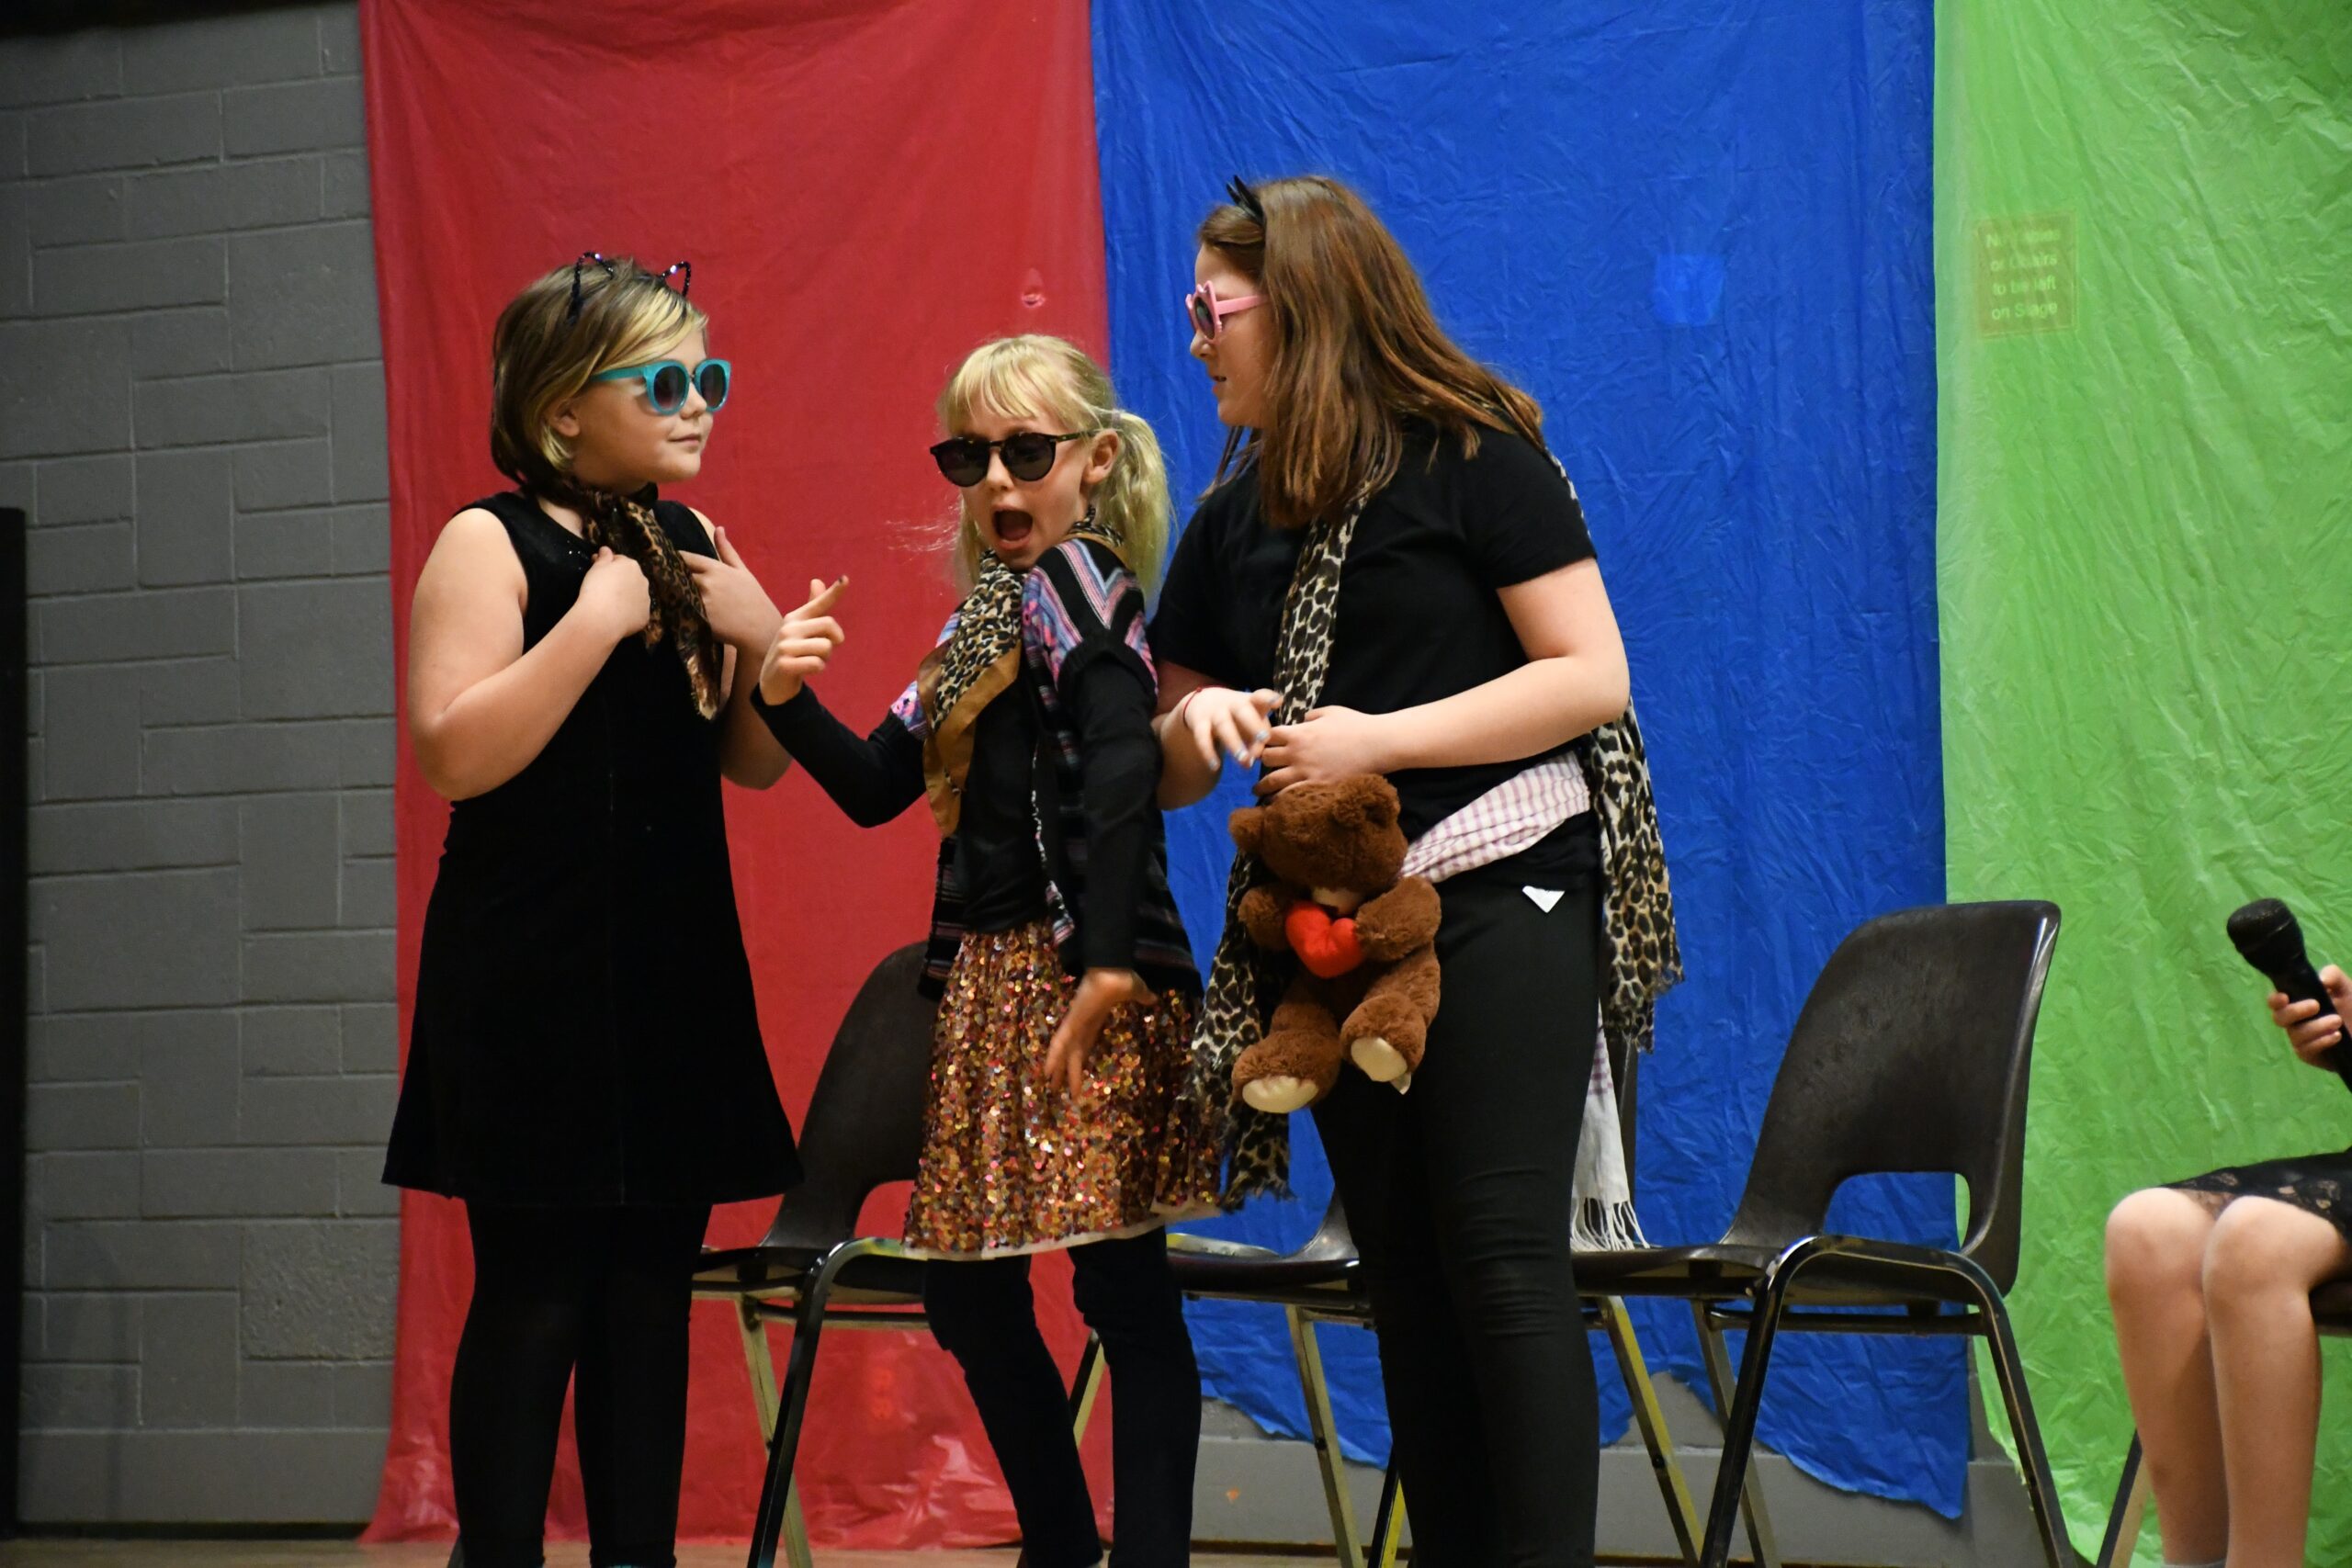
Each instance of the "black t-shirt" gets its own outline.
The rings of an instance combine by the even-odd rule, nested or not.
[[[1547,456],[1519,435],[1482,428],[1477,455],[1464,458],[1458,439],[1420,428],[1410,433],[1396,478],[1373,499],[1359,520],[1343,568],[1332,652],[1320,704],[1384,714],[1442,700],[1506,674],[1529,661],[1496,591],[1594,557],[1577,499]],[[1214,682],[1245,690],[1272,685],[1282,611],[1306,531],[1272,528],[1263,521],[1254,465],[1205,498],[1178,543],[1149,635],[1156,659],[1192,669]],[[1408,771],[1389,774],[1401,797],[1403,829],[1413,838],[1524,767],[1523,761]]]

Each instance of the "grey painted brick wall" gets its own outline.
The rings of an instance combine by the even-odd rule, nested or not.
[[[346,1520],[371,1509],[387,1427],[397,1222],[378,1176],[395,1072],[391,773],[393,749],[385,437],[355,4],[344,3],[0,41],[0,501],[30,512],[30,1043],[23,1510],[28,1521]]]

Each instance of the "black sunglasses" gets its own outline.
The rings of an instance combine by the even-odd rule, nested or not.
[[[582,252],[574,263],[567,323],[576,321],[582,307],[582,268],[592,263],[599,266],[607,279],[617,276],[617,267],[599,252]],[[692,266],[690,262],[681,259],[658,275],[640,271],[636,276],[653,279],[666,288],[673,276],[680,279],[678,293],[683,299],[690,294]]]
[[[1020,482],[1033,482],[1045,477],[1056,462],[1059,445],[1101,433],[1095,429],[1063,434],[1020,431],[996,443],[968,435],[950,437],[928,448],[944,477],[960,488],[982,483],[989,472],[991,452],[1001,450],[1008,474]]]

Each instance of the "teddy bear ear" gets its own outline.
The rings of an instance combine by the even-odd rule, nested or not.
[[[1259,850],[1265,810],[1262,807],[1249,807],[1236,809],[1229,818],[1229,832],[1238,849],[1244,854],[1256,854]]]
[[[1348,781],[1338,795],[1330,814],[1335,823],[1351,829],[1369,828],[1378,831],[1395,826],[1399,818],[1399,802],[1393,786],[1384,778],[1374,775]]]

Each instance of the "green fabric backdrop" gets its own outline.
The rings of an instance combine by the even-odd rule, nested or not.
[[[2065,912],[2033,1074],[2018,1327],[2076,1544],[2094,1550],[2129,1429],[2099,1273],[2103,1215],[2129,1190],[2219,1165],[2352,1144],[2352,1100],[2338,1083],[2295,1063],[2260,1007],[2264,987],[2223,938],[2225,914],[2251,897],[2282,896],[2301,913],[2317,958],[2352,962],[2352,7],[2333,0],[1944,0],[1939,10],[1935,162],[1939,384],[1939,558],[1950,897],[2055,898]],[[2352,1357],[2331,1346],[2312,1562],[2352,1562]]]

